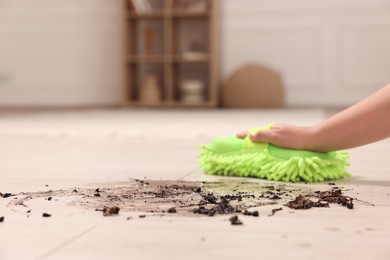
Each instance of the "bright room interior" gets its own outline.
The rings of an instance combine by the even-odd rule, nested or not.
[[[354,104],[389,83],[390,33],[390,2],[383,0],[296,0],[290,1],[246,0],[0,0],[0,159],[0,228],[2,236],[0,259],[233,259],[260,256],[272,259],[389,259],[388,238],[390,234],[389,210],[390,176],[389,167],[390,139],[348,150],[351,176],[333,181],[288,183],[257,178],[231,177],[205,174],[199,166],[200,147],[221,136],[234,136],[237,132],[274,123],[312,126]],[[354,203],[353,210],[333,202],[328,208],[294,209],[288,207],[288,193],[304,195],[338,189]],[[210,192],[223,202],[222,195],[233,193],[260,199],[240,205],[241,199],[230,199],[231,204],[239,203],[234,212],[206,214],[196,213]],[[203,201],[190,206],[176,202],[184,196],[202,196]],[[114,207],[120,208],[119,214],[106,212]],[[283,198],[262,200],[270,194]],[[232,225],[236,215],[243,225]],[[258,212],[259,216],[244,214],[244,209],[248,212]]]

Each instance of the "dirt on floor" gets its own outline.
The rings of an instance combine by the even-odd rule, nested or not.
[[[76,188],[68,190],[51,190],[40,192],[21,193],[17,194],[0,193],[4,197],[16,197],[10,201],[10,205],[17,206],[24,205],[30,200],[38,198],[44,198],[49,200],[60,197],[72,197],[70,205],[77,206],[96,211],[102,211],[103,216],[116,215],[120,212],[143,212],[155,215],[204,216],[212,216],[228,214],[236,215],[240,214],[259,217],[258,211],[251,209],[267,205],[276,205],[269,216],[272,216],[284,206],[294,209],[309,209],[315,207],[329,207],[329,203],[336,203],[353,210],[353,199],[343,194],[342,189],[334,186],[326,191],[314,191],[303,184],[290,184],[263,182],[228,181],[212,182],[180,181],[152,180],[143,180],[131,179],[126,185],[106,188],[98,187],[91,189]],[[231,223],[239,223],[236,219]]]

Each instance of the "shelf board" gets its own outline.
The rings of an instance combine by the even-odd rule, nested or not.
[[[127,100],[125,103],[125,105],[129,107],[133,107],[138,108],[136,107],[143,108],[158,108],[169,107],[170,105],[170,103],[166,101],[162,101],[159,103],[147,103],[137,100]]]
[[[187,57],[179,55],[175,56],[174,55],[173,61],[176,63],[206,63],[210,61],[210,56],[208,55],[197,57]]]
[[[164,61],[164,56],[160,55],[152,56],[131,56],[133,55],[129,56],[128,57],[127,59],[129,63],[163,63]]]
[[[210,16],[210,12],[208,11],[199,12],[183,11],[173,11],[172,16],[176,18],[208,18]]]
[[[193,102],[173,101],[161,101],[161,103],[149,104],[151,103],[145,103],[141,101],[135,100],[126,100],[124,103],[125,106],[132,107],[140,107],[145,108],[143,107],[156,108],[210,108],[215,106],[215,104],[211,102],[206,100],[202,102],[197,103]]]
[[[211,15],[209,11],[200,12],[182,11],[177,11],[169,12],[162,10],[156,10],[158,11],[154,11],[146,13],[137,13],[133,11],[129,11],[127,15],[129,19],[161,19],[165,17],[184,18],[207,18]]]
[[[170,56],[164,56],[161,55],[157,56],[128,56],[127,62],[132,63],[163,63],[168,61],[169,62],[173,61],[175,63],[206,63],[210,61],[210,57],[208,55],[203,57],[191,58],[186,57],[178,55],[177,56],[173,56],[173,58]]]
[[[156,107],[154,108],[162,107],[166,107],[167,105],[167,101],[162,101],[158,103],[146,103],[139,100],[125,100],[125,105],[129,107]]]
[[[214,106],[208,101],[198,102],[191,102],[175,101],[176,102],[172,102],[172,104],[174,107],[187,108],[200,108],[204,107],[205,108]]]
[[[137,13],[133,11],[128,12],[128,18],[131,19],[160,19],[164,18],[164,17],[167,13],[163,10],[156,10],[158,11],[154,11],[146,13]]]

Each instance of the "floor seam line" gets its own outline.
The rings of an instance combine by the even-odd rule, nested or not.
[[[45,253],[38,257],[34,259],[36,260],[41,260],[46,259],[46,258],[51,256],[55,253],[69,245],[90,232],[94,229],[95,229],[95,226],[93,226],[91,227],[77,235],[69,239],[63,243],[57,246]]]

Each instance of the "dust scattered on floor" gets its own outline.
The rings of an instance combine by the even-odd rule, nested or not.
[[[124,212],[144,212],[150,215],[206,216],[211,216],[227,214],[240,214],[259,217],[258,211],[250,209],[267,205],[276,205],[269,216],[273,216],[278,211],[282,210],[282,205],[295,209],[308,209],[312,207],[329,207],[329,203],[337,203],[351,209],[353,209],[352,198],[343,195],[341,189],[334,187],[327,191],[313,191],[306,185],[263,182],[228,181],[212,182],[178,181],[152,180],[143,180],[131,179],[126,185],[115,187],[97,187],[93,189],[76,188],[68,190],[51,190],[39,192],[12,194],[7,195],[15,197],[10,202],[10,206],[26,206],[29,200],[40,198],[48,199],[64,197],[71,198],[70,205],[82,207],[89,210],[102,211],[103,216],[117,215],[119,211]]]

